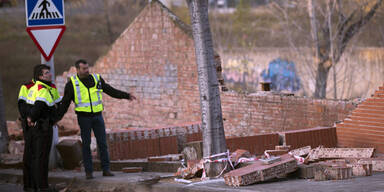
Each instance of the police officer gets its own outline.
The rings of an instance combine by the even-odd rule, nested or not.
[[[18,108],[20,115],[20,119],[23,131],[24,143],[23,165],[23,177],[24,191],[34,191],[36,186],[33,182],[31,172],[32,167],[31,164],[32,158],[30,148],[31,150],[31,138],[30,129],[27,124],[27,119],[26,119],[30,108],[26,101],[27,101],[28,94],[29,90],[35,83],[35,82],[32,78],[32,80],[28,82],[23,84],[20,89],[18,99]]]
[[[37,65],[34,69],[34,77],[36,81],[35,85],[30,88],[27,99],[27,103],[31,105],[31,108],[27,118],[28,126],[32,127],[31,130],[31,143],[32,165],[32,173],[33,181],[39,191],[50,191],[48,183],[48,169],[49,155],[52,142],[52,136],[53,132],[52,127],[58,119],[57,116],[57,108],[56,104],[60,101],[60,96],[54,84],[51,83],[52,76],[50,72],[50,67],[45,65]]]
[[[104,92],[110,96],[116,98],[132,100],[136,99],[133,95],[113,88],[103,80],[99,74],[90,74],[88,63],[84,60],[80,59],[75,64],[77,75],[72,76],[68,81],[65,87],[64,95],[62,101],[62,105],[60,105],[59,113],[61,118],[65,114],[71,102],[74,101],[75,105],[75,110],[81,131],[83,161],[86,174],[86,179],[93,179],[93,174],[92,159],[90,147],[91,141],[91,131],[92,129],[96,138],[100,156],[102,171],[103,169],[103,176],[114,176],[114,174],[110,172],[109,157],[107,148],[105,126],[102,114],[103,109],[102,98],[102,92]]]

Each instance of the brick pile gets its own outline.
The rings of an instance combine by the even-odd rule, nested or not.
[[[202,130],[199,122],[163,128],[142,129],[120,130],[113,130],[107,133],[107,140],[111,160],[133,159],[140,158],[145,158],[153,156],[157,156],[180,153],[188,143],[202,140]],[[274,149],[279,143],[279,136],[276,132],[269,134],[261,134],[245,137],[238,137],[226,138],[227,148],[233,152],[240,148],[248,151],[252,154],[256,154],[261,155],[266,150]],[[202,152],[200,148],[199,154]]]
[[[371,97],[360,103],[357,107],[343,122],[336,125],[337,129],[338,144],[342,147],[372,147],[376,149],[380,153],[384,153],[384,143],[382,142],[384,139],[384,86],[380,86],[376,92]]]
[[[241,186],[248,185],[262,181],[265,181],[274,178],[278,177],[282,177],[289,173],[294,172],[297,168],[297,164],[294,158],[289,155],[281,155],[281,161],[276,162],[272,164],[266,165],[259,161],[256,162],[248,166],[237,169],[229,172],[224,175],[224,179],[226,184],[232,186]]]
[[[340,180],[352,178],[352,168],[350,167],[340,165],[334,166],[330,165],[326,163],[322,163],[314,167],[316,168],[315,169],[314,176],[315,181],[332,180]]]

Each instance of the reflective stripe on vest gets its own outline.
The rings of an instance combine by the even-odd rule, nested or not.
[[[88,89],[79,79],[76,75],[72,76],[71,79],[74,88],[75,94],[75,111],[86,112],[99,112],[103,110],[102,99],[102,94],[101,96],[102,89],[98,89],[97,86],[100,81],[99,75],[97,74],[92,74],[92,76],[95,82],[94,86]],[[96,93],[97,97],[97,101],[95,95],[91,95],[95,93]],[[82,88],[83,90],[83,96],[81,93]],[[93,97],[96,101],[92,100]]]
[[[20,88],[18,100],[22,100],[27,101],[28,93],[29,90],[28,89],[25,85],[21,85],[23,86]]]

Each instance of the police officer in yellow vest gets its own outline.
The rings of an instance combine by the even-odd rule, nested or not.
[[[59,114],[60,118],[65,114],[72,100],[75,105],[75,111],[77,115],[78,123],[81,129],[82,147],[83,162],[86,174],[86,179],[93,179],[93,172],[92,159],[90,147],[91,141],[91,130],[93,130],[99,151],[103,176],[115,176],[110,172],[109,157],[106,140],[106,136],[104,120],[102,114],[103,109],[102,98],[102,91],[114,98],[133,100],[136,99],[133,95],[116,89],[107,84],[99,74],[90,74],[88,63],[84,60],[81,59],[75,62],[75,66],[78,74],[70,77],[65,87],[64,94],[62,101],[62,105],[60,105]]]
[[[33,182],[31,172],[32,167],[31,163],[32,159],[31,148],[31,140],[30,127],[28,127],[27,122],[27,117],[30,107],[27,103],[27,99],[29,90],[35,83],[35,82],[32,78],[32,80],[28,82],[23,84],[20,89],[18,99],[18,108],[20,115],[20,119],[23,131],[24,144],[23,165],[23,179],[24,191],[33,191],[35,187],[35,185]]]
[[[31,163],[32,169],[32,179],[35,186],[35,190],[42,191],[50,191],[48,183],[48,171],[49,155],[52,142],[52,137],[53,131],[52,126],[58,121],[57,110],[57,105],[60,101],[60,95],[54,84],[51,83],[52,76],[50,72],[50,67],[45,65],[37,65],[34,69],[34,77],[36,81],[35,85],[30,88],[27,98],[27,102],[31,107],[27,117],[28,126],[30,127],[31,135],[31,149],[32,159]]]

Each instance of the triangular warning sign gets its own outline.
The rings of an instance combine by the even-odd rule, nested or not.
[[[28,19],[31,20],[52,19],[62,19],[63,17],[61,13],[58,10],[52,0],[38,0],[38,1],[33,9],[33,10]]]
[[[39,49],[41,53],[47,61],[49,61],[53,54],[65,30],[65,26],[48,26],[44,27],[29,27],[26,29],[28,33],[32,39]]]

